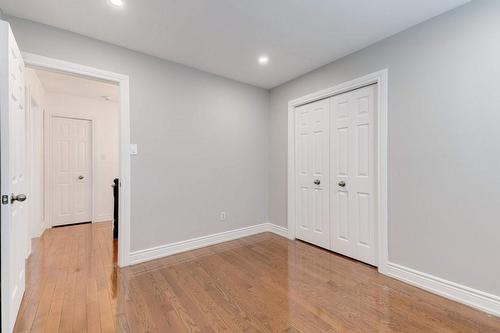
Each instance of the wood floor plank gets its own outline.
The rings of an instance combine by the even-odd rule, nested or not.
[[[302,333],[315,332],[500,332],[500,319],[379,274],[373,267],[299,241],[291,241],[273,234],[265,233],[183,253],[122,269],[116,267],[117,245],[112,239],[112,223],[98,223],[46,230],[43,236],[33,242],[33,253],[27,263],[27,282],[26,289],[14,332],[208,332],[297,332]]]

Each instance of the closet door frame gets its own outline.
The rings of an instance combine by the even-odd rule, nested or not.
[[[375,150],[377,158],[375,167],[376,171],[376,178],[375,182],[376,192],[376,216],[377,264],[378,270],[382,273],[386,272],[388,268],[388,222],[387,189],[388,123],[388,68],[378,71],[305,96],[292,100],[288,102],[288,210],[287,214],[288,230],[289,239],[295,239],[296,226],[295,219],[296,210],[295,193],[296,189],[295,178],[295,108],[302,105],[337,95],[369,85],[377,84],[376,126],[376,148]]]

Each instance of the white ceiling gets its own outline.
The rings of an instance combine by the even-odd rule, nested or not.
[[[37,69],[34,69],[37,75],[45,89],[46,92],[64,94],[88,98],[97,99],[104,101],[104,96],[109,97],[110,101],[119,102],[119,88],[117,85],[75,76],[54,72]]]
[[[0,0],[0,7],[7,14],[43,23],[190,66],[233,79],[266,88],[271,88],[414,25],[468,2],[470,0],[146,0],[124,0],[126,4],[122,9],[112,8],[107,0]],[[257,57],[262,54],[268,55],[271,62],[266,66],[257,65]]]

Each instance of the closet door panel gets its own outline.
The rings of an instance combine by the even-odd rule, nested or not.
[[[329,134],[330,100],[326,99],[295,108],[295,133],[296,150],[295,154],[296,176],[296,234],[298,238],[317,245],[328,248],[330,243],[329,200]]]
[[[330,248],[335,251],[370,264],[376,264],[375,207],[374,197],[375,171],[375,132],[374,127],[376,86],[373,85],[332,97],[332,116],[331,123],[332,133],[330,146],[332,163],[331,168],[332,179],[331,188],[332,192],[331,203],[332,216],[331,223],[332,234]]]
[[[332,232],[331,249],[339,253],[349,256],[353,253],[353,232],[351,222],[351,218],[352,214],[350,202],[350,193],[347,187],[338,185],[343,183],[348,185],[350,175],[352,142],[351,141],[352,132],[351,123],[350,98],[349,94],[342,94],[332,98],[331,102],[332,108],[332,120],[331,125],[333,133],[331,143],[332,177],[332,215],[331,226]]]

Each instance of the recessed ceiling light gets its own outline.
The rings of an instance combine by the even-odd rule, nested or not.
[[[118,7],[123,7],[124,5],[124,1],[122,0],[109,0],[109,1],[113,6]]]
[[[266,56],[262,55],[264,56],[259,56],[258,61],[260,65],[266,65],[269,63],[269,59],[268,56]]]

